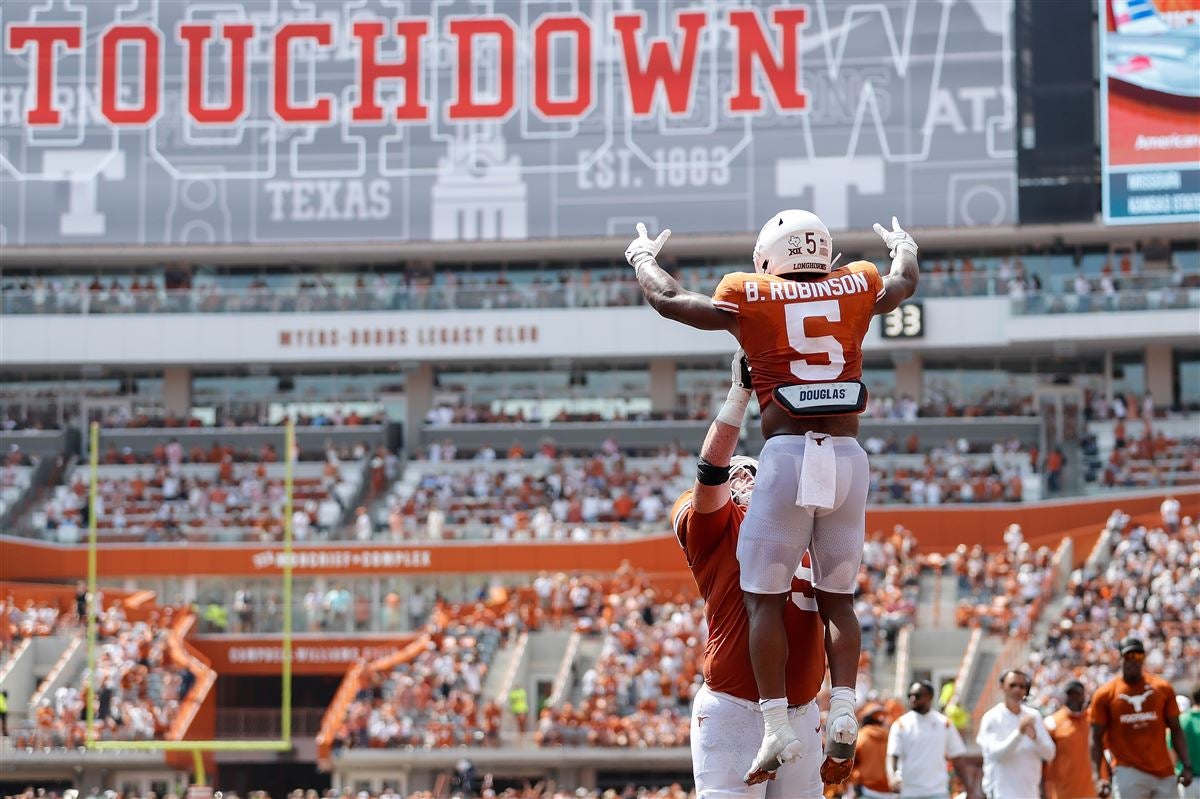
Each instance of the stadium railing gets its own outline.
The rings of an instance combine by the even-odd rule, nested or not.
[[[1017,316],[1085,313],[1125,312],[1161,310],[1180,310],[1200,307],[1200,290],[1158,286],[1153,288],[1123,289],[1112,294],[1093,293],[1086,295],[1068,294],[1042,294],[1013,297],[1011,301],[1011,312]]]
[[[550,281],[455,285],[437,282],[431,285],[337,286],[306,287],[293,285],[249,286],[238,280],[201,285],[183,289],[143,288],[135,291],[129,287],[71,290],[28,289],[8,287],[0,291],[0,306],[5,314],[77,315],[231,313],[294,313],[368,311],[496,310],[512,308],[602,308],[637,306],[643,303],[642,292],[634,279],[602,275],[594,282],[584,282],[578,274],[562,273]],[[1014,280],[1028,281],[1028,275],[1048,270],[1031,261],[1019,275],[996,271],[929,271],[922,273],[922,297],[993,297],[1010,295]],[[1112,275],[1121,290],[1133,289],[1142,292],[1195,282],[1195,271]],[[726,271],[738,271],[738,266],[720,269],[682,270],[680,280],[687,289],[708,293]],[[1072,295],[1072,276],[1062,274],[1034,296]],[[1085,274],[1093,283],[1091,296],[1099,301],[1099,273]]]

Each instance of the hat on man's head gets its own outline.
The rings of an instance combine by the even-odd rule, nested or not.
[[[1124,638],[1120,643],[1119,651],[1122,656],[1135,652],[1145,654],[1145,650],[1143,642],[1139,639],[1133,636]]]

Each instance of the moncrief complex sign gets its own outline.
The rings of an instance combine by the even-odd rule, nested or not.
[[[833,230],[865,226],[895,214],[910,225],[1001,224],[1016,220],[1010,1],[969,0],[953,3],[835,0],[808,3],[627,0],[540,2],[265,0],[91,0],[87,3],[4,0],[0,16],[0,245],[213,244],[294,241],[477,241],[575,236],[628,236],[636,220],[682,232],[751,232],[781,207],[811,207]]]

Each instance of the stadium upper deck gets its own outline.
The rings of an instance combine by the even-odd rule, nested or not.
[[[43,269],[5,279],[1,296],[4,414],[15,420],[43,418],[58,424],[89,407],[124,408],[127,417],[149,408],[154,416],[279,419],[283,412],[389,414],[416,430],[429,410],[440,403],[490,404],[499,416],[521,407],[525,416],[549,419],[561,414],[691,416],[708,414],[706,397],[719,387],[730,340],[673,326],[638,306],[641,296],[623,269],[561,265],[557,267],[336,272],[229,270],[106,273]],[[1114,392],[1151,393],[1160,409],[1200,404],[1194,317],[1200,302],[1200,266],[1193,240],[1064,256],[929,256],[918,302],[873,326],[866,342],[866,384],[877,396],[944,397],[953,405],[968,405],[997,390],[1017,403],[1034,397],[1039,385],[1070,385],[1109,396]],[[728,265],[680,266],[685,284],[708,291]]]

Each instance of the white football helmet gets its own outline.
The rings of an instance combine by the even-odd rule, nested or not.
[[[832,253],[832,238],[826,226],[814,213],[805,210],[789,209],[777,213],[761,228],[753,253],[755,272],[780,276],[793,273],[806,273],[827,274],[831,271]]]

